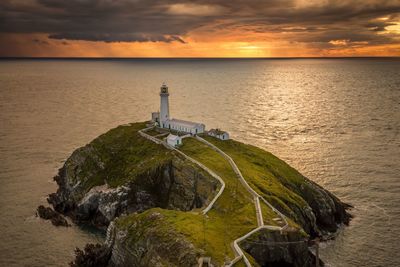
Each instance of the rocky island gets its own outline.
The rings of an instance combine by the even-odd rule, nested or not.
[[[316,237],[322,237],[336,231],[341,225],[349,222],[350,216],[346,209],[350,207],[329,192],[305,177],[287,164],[270,153],[256,147],[233,140],[223,140],[203,134],[187,137],[184,143],[174,149],[164,142],[166,130],[141,123],[134,123],[117,127],[98,137],[85,146],[74,151],[54,178],[59,187],[56,193],[51,194],[48,199],[54,210],[69,217],[77,224],[89,224],[107,231],[105,244],[89,247],[84,251],[78,251],[76,260],[71,266],[278,266],[312,266],[316,257],[310,252],[308,241]]]

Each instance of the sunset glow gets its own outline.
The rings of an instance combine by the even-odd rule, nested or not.
[[[167,3],[156,1],[132,1],[128,0],[112,1],[105,0],[87,1],[77,1],[41,0],[37,1],[7,0],[0,3],[0,18],[2,22],[0,29],[0,56],[49,57],[307,57],[330,56],[400,56],[400,1],[337,1],[333,3],[326,1],[267,1],[263,3],[256,1],[209,1]]]

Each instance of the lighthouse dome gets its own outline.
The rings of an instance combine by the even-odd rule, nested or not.
[[[167,94],[168,92],[168,86],[164,83],[163,83],[160,89],[161,89],[161,93],[163,94]]]

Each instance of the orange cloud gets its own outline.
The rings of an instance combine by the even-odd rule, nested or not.
[[[369,45],[365,43],[350,43],[346,40],[331,40],[332,47],[328,48],[324,48],[312,47],[305,43],[288,42],[283,40],[277,40],[267,41],[263,40],[247,42],[241,40],[242,36],[237,36],[236,41],[234,36],[224,37],[222,41],[217,38],[202,38],[198,36],[192,39],[188,37],[188,43],[184,44],[177,42],[168,43],[162,42],[121,42],[115,43],[80,41],[70,41],[49,39],[45,34],[8,34],[7,36],[3,35],[0,39],[0,56],[45,57],[304,57],[327,56],[400,56],[400,44],[376,45]]]
[[[398,49],[400,42],[400,3],[396,0],[381,1],[377,0],[334,1],[322,0],[273,0],[266,2],[255,0],[246,0],[216,1],[202,0],[195,1],[183,0],[176,3],[172,1],[121,0],[117,1],[42,0],[38,1],[8,0],[0,2],[0,56],[75,57],[298,57],[321,56],[399,56]]]

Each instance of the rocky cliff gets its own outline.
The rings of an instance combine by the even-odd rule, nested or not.
[[[196,266],[198,258],[205,252],[195,246],[181,233],[169,225],[163,214],[157,209],[153,209],[140,214],[140,216],[129,216],[120,218],[108,228],[107,239],[105,243],[107,247],[111,250],[111,257],[109,262],[109,266]]]
[[[206,173],[196,166],[176,153],[158,145],[150,143],[137,135],[137,126],[144,127],[143,123],[131,127],[120,127],[111,131],[105,135],[99,137],[89,144],[75,151],[67,160],[54,179],[59,187],[56,193],[50,194],[48,200],[58,212],[68,215],[77,223],[86,223],[101,227],[106,227],[115,218],[123,214],[139,213],[154,207],[186,211],[202,207],[210,201],[219,184]],[[146,143],[147,150],[139,160],[131,161],[127,159],[119,160],[118,170],[114,170],[115,164],[114,160],[118,160],[120,154],[127,155],[132,150],[136,149],[142,142]],[[116,154],[115,158],[108,154]]]
[[[108,256],[101,261],[113,266],[196,266],[200,257],[211,255],[213,264],[220,265],[235,256],[230,248],[233,238],[238,238],[236,231],[242,235],[255,227],[253,219],[230,214],[226,207],[235,205],[238,209],[252,213],[252,204],[246,205],[243,199],[236,199],[240,191],[227,191],[216,204],[209,217],[200,215],[199,211],[211,201],[221,185],[206,172],[174,151],[145,139],[138,134],[138,130],[145,128],[145,123],[136,123],[115,128],[97,138],[87,145],[74,151],[54,178],[59,187],[56,193],[50,194],[48,200],[58,212],[71,217],[74,222],[94,225],[104,229],[108,226],[106,243],[102,247],[91,246],[97,255],[91,255],[90,246],[86,252],[79,251],[79,256],[73,266],[92,266],[87,259],[95,259],[99,253]],[[300,174],[285,163],[267,152],[235,141],[226,141],[210,140],[221,146],[224,151],[232,156],[251,186],[290,219],[293,232],[283,236],[278,232],[270,233],[263,232],[252,236],[241,244],[255,265],[270,266],[311,266],[314,259],[308,250],[307,243],[277,247],[271,244],[306,239],[336,231],[340,224],[348,223],[350,216],[346,211],[347,205],[330,193]],[[210,163],[209,167],[217,166],[216,171],[224,174],[224,166],[219,166],[209,153],[205,158]],[[240,225],[227,229],[231,220],[237,220]],[[276,215],[266,213],[267,219],[272,221]]]
[[[243,241],[241,245],[245,251],[251,255],[259,265],[263,266],[274,267],[297,266],[299,267],[304,266],[315,266],[315,258],[308,248],[308,244],[305,240],[305,236],[295,229],[289,229],[283,234],[277,231],[273,231],[263,230],[251,236],[244,241]],[[321,263],[320,266],[324,266]]]

